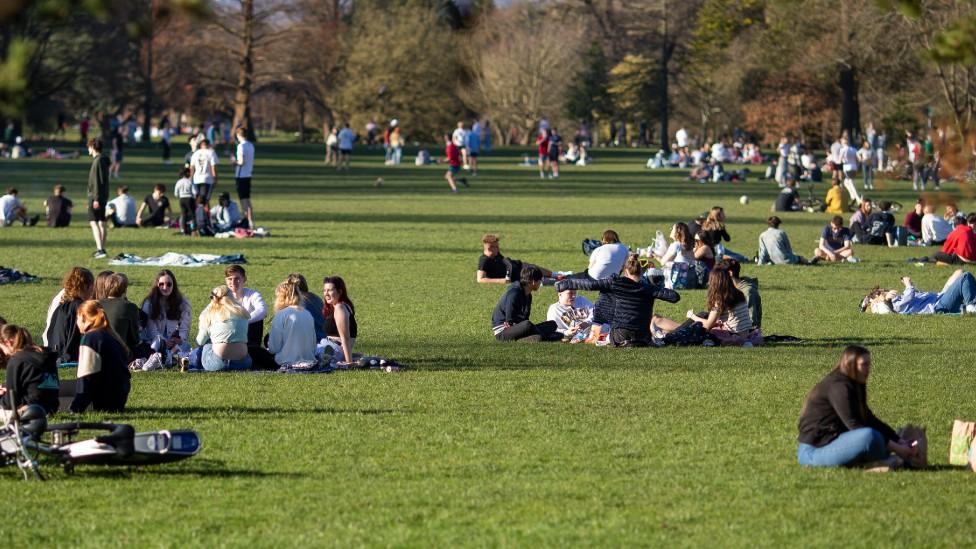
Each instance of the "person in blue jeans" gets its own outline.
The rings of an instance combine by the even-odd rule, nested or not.
[[[218,286],[211,291],[211,301],[200,316],[197,343],[201,346],[198,351],[199,365],[206,371],[246,370],[250,368],[252,363],[247,347],[248,323],[250,316],[229,291],[228,286]]]
[[[976,278],[969,272],[958,269],[949,277],[940,293],[919,291],[910,277],[906,276],[901,279],[905,288],[903,292],[879,288],[872,290],[862,301],[861,310],[879,314],[893,313],[910,315],[919,314],[947,314],[976,313]]]
[[[834,467],[873,464],[880,461],[893,468],[916,457],[916,448],[913,442],[902,440],[893,429],[874,415],[867,404],[866,383],[871,370],[871,353],[864,347],[852,345],[845,348],[837,365],[807,396],[800,414],[797,457],[800,465],[808,467]]]

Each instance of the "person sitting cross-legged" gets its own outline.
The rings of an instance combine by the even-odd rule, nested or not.
[[[788,235],[780,227],[782,220],[776,215],[767,218],[768,229],[759,235],[759,248],[757,259],[758,265],[774,264],[778,265],[797,264],[808,264],[820,260],[816,258],[810,263],[802,257],[795,254],[792,249]]]
[[[843,219],[839,216],[834,216],[829,224],[823,228],[818,248],[814,252],[814,256],[820,259],[833,262],[842,261],[847,261],[853,263],[858,262],[858,259],[853,255],[853,251],[850,232],[846,227],[843,227]]]
[[[531,312],[532,300],[532,293],[536,291],[541,287],[543,275],[542,271],[538,267],[531,266],[522,268],[519,281],[511,283],[505,293],[496,305],[491,318],[493,334],[498,341],[555,341],[562,338],[562,334],[556,331],[556,323],[552,321],[534,324],[529,320]]]

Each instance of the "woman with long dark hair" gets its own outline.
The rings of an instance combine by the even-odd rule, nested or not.
[[[349,296],[345,282],[340,276],[328,276],[323,279],[323,315],[325,319],[324,328],[327,337],[331,342],[340,345],[344,363],[352,363],[352,350],[358,335],[358,326],[355,316],[355,308]]]
[[[168,269],[162,269],[156,276],[149,291],[142,304],[142,310],[147,316],[145,337],[156,352],[165,350],[185,352],[189,350],[189,336],[192,312],[190,303],[180,292],[175,275]]]
[[[902,440],[892,428],[876,417],[867,404],[866,385],[871,369],[871,353],[864,347],[852,345],[845,348],[836,367],[812,389],[806,398],[798,421],[799,441],[797,456],[800,465],[811,467],[829,467],[848,466],[886,460],[882,465],[897,466],[902,460],[911,461],[917,454],[912,441]]]

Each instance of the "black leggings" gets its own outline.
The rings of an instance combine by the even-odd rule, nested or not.
[[[561,339],[561,335],[556,331],[557,327],[555,321],[548,321],[538,324],[534,324],[526,320],[507,328],[495,336],[498,341],[514,341],[537,335],[543,341],[552,341],[557,339]]]
[[[932,257],[935,261],[953,265],[958,264],[962,264],[967,263],[958,256],[959,255],[947,253],[939,251],[934,253]]]
[[[195,216],[195,199],[192,197],[185,197],[179,199],[181,211],[180,226],[183,234],[190,234],[192,231],[191,227]]]

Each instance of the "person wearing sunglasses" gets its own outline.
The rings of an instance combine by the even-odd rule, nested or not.
[[[147,340],[156,347],[163,346],[170,351],[176,349],[184,352],[189,350],[189,335],[192,311],[190,303],[180,292],[175,276],[171,270],[163,269],[157,274],[151,287],[142,304],[142,310],[147,316],[145,330],[143,339]]]

